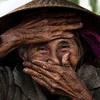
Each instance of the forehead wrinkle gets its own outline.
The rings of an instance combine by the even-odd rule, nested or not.
[[[72,44],[73,43],[72,39],[74,38],[65,38],[60,40],[59,39],[59,44]]]
[[[64,43],[68,44],[71,42],[69,40],[71,39],[66,39],[68,40],[64,40],[60,41],[60,44],[66,44]]]
[[[48,43],[52,43],[54,41],[58,41],[55,43],[59,44],[63,44],[64,43],[69,44],[73,43],[72,40],[74,38],[64,38],[62,39],[58,38],[60,39],[55,39],[48,42]]]

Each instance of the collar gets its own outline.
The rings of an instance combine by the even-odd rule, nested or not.
[[[17,65],[14,70],[13,72],[14,76],[14,80],[16,85],[19,86],[26,96],[31,100],[33,100],[34,97],[34,100],[47,100],[43,93],[42,92],[41,88],[39,86],[36,82],[31,79],[31,77],[30,77],[23,72],[23,68],[22,65]]]

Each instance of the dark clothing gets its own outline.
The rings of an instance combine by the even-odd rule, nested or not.
[[[23,73],[23,69],[22,66],[18,66],[20,65],[16,66],[14,70],[13,71],[10,67],[6,66],[5,67],[3,66],[0,67],[0,100],[48,100],[50,99],[46,97],[47,96],[42,88],[33,80],[27,75]],[[100,68],[96,68],[91,65],[83,65],[77,72],[78,76],[83,80],[88,88],[95,98],[96,100],[100,100]],[[51,97],[54,97],[54,99],[55,100],[71,100],[64,97],[59,97],[55,98],[55,96],[53,96],[50,94]],[[51,99],[50,100],[53,100],[53,98]],[[48,94],[49,96],[49,91]]]

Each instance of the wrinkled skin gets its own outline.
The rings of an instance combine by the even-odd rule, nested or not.
[[[31,44],[29,51],[23,50],[19,50],[19,53],[24,62],[25,61],[23,65],[25,66],[24,72],[29,75],[37,82],[46,88],[52,93],[70,97],[74,100],[91,100],[92,97],[88,91],[84,84],[77,76],[74,70],[75,70],[77,62],[79,58],[78,53],[79,52],[75,41],[74,42],[73,36],[70,31],[71,30],[73,30],[81,28],[83,25],[81,22],[81,18],[75,15],[77,14],[73,13],[69,13],[64,16],[67,16],[62,19],[52,18],[45,18],[41,20],[37,21],[37,19],[31,20],[23,20],[23,22],[17,26],[14,27],[10,29],[1,35],[0,50],[0,56],[1,58],[5,56],[12,51],[20,46],[24,44]],[[69,39],[70,37],[72,41],[69,46],[70,47],[63,46],[58,49],[56,48],[58,48],[57,44],[61,45],[58,43],[63,40],[66,40],[67,36]],[[32,46],[38,43],[43,43],[41,42],[45,42],[48,44],[44,44],[49,48],[46,48],[46,55],[43,54],[45,50],[44,48],[40,48],[37,52],[33,49],[36,47]],[[67,18],[68,15],[69,20],[66,20]],[[59,39],[63,39],[58,41],[55,41]],[[22,51],[25,53],[24,54],[20,52]],[[54,44],[55,42],[55,46],[50,44]],[[49,43],[48,41],[53,41]],[[70,48],[70,49],[67,48],[71,47]],[[53,59],[57,58],[56,59],[56,60]],[[36,58],[33,57],[35,56]]]
[[[62,20],[59,14],[58,16],[58,20],[56,16],[56,18],[53,17],[56,15],[52,15],[50,16],[49,14],[49,18],[42,18],[42,16],[41,16],[38,18],[33,19],[29,17],[31,16],[26,17],[26,19],[25,19],[18,25],[10,29],[4,33],[0,36],[1,37],[0,48],[0,58],[4,57],[5,56],[12,51],[22,45],[25,44],[35,43],[47,41],[57,38],[61,38],[63,37],[64,39],[66,31],[78,29],[82,27],[84,25],[81,22],[81,18],[78,16],[77,16],[75,12],[70,12],[66,13],[64,18]],[[62,14],[61,15],[62,17]]]
[[[24,58],[22,54],[23,59],[23,60],[28,58],[28,61],[24,62],[24,67],[25,65],[24,72],[29,75],[37,82],[41,85],[48,89],[51,93],[56,94],[62,95],[64,96],[68,96],[72,98],[74,100],[91,100],[92,98],[92,97],[88,91],[84,83],[79,78],[76,74],[75,69],[78,61],[80,57],[79,58],[79,53],[77,44],[74,38],[73,38],[74,36],[70,33],[66,33],[66,39],[59,39],[53,40],[49,42],[41,44],[34,45],[30,45],[29,49],[24,53],[28,52],[27,53],[27,57],[26,55]],[[21,54],[23,53],[19,53]]]

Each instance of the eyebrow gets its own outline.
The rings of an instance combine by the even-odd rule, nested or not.
[[[70,41],[73,39],[71,38],[66,39],[68,40],[63,40],[58,43],[61,44],[72,44],[74,42]]]

